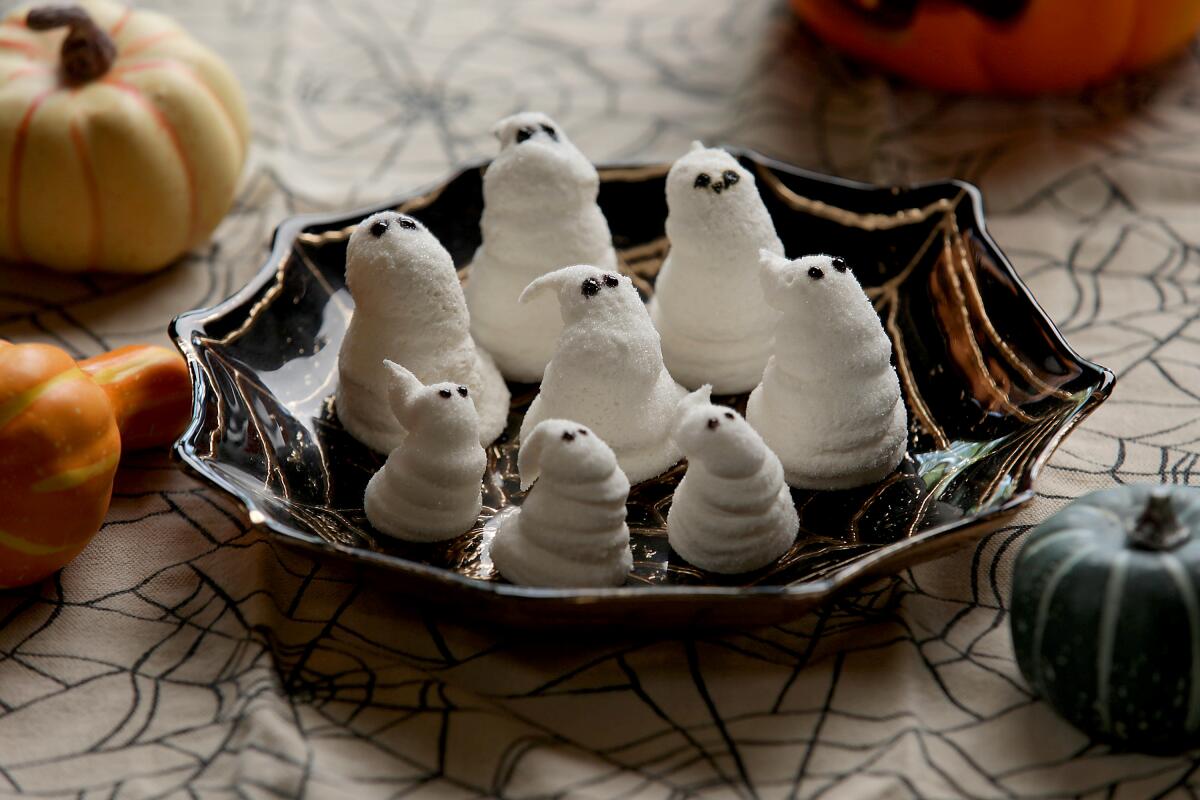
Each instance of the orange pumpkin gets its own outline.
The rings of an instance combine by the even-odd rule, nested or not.
[[[13,344],[0,340],[0,588],[33,583],[55,572],[75,557],[99,529],[109,506],[115,472],[122,450],[167,443],[181,432],[190,414],[190,386],[186,366],[179,355],[160,347],[128,347],[77,363],[65,351],[47,344]]]
[[[1200,26],[1200,0],[888,0],[792,0],[793,5],[813,31],[845,51],[918,82],[949,91],[1024,94],[1070,90],[1105,81],[1119,74],[1156,63],[1185,47]]]

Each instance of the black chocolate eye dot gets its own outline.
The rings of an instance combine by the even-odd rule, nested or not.
[[[603,275],[603,282],[605,286],[612,288],[619,286],[619,279],[615,276],[609,274]]]
[[[601,290],[600,283],[594,278],[590,277],[583,280],[581,287],[582,295],[589,297],[596,295]]]
[[[457,386],[457,392],[461,397],[466,398],[469,394],[469,389],[465,386]]]
[[[727,419],[734,419],[734,414],[731,412],[725,412],[724,415]]]
[[[834,257],[832,260],[832,264],[836,271],[841,272],[847,272],[848,266],[845,260],[840,257]]]
[[[574,433],[568,431],[564,431],[561,438],[565,441],[572,441],[576,438]]]
[[[516,134],[516,142],[521,143],[531,138],[536,131],[532,128],[528,127],[519,128]]]
[[[558,136],[557,132],[553,127],[546,124],[541,124],[541,130],[547,134],[552,139],[556,141],[558,140]]]
[[[578,429],[577,433],[582,436],[586,436],[590,433],[587,429],[581,428],[579,429]]]
[[[705,188],[709,186],[711,182],[711,177],[706,173],[700,173],[695,179],[694,184],[694,188]]]
[[[740,176],[734,170],[726,170],[723,174],[724,183],[727,188],[735,184],[740,180]]]
[[[381,219],[373,223],[370,229],[371,234],[376,238],[380,238],[385,234],[389,227],[388,221]]]
[[[710,429],[715,429],[719,427],[720,423],[718,419],[714,417],[707,420],[707,427]]]
[[[417,223],[412,218],[404,216],[400,216],[397,220],[398,225],[402,228],[412,230],[417,228]]]
[[[824,272],[818,267],[814,266],[809,268],[808,273],[809,277],[814,280],[818,280],[824,277]]]
[[[443,398],[448,398],[452,397],[452,390],[445,388],[439,389],[439,395]]]

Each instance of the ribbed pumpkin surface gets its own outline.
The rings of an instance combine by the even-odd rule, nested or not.
[[[1196,741],[1200,726],[1200,537],[1193,537],[1174,549],[1155,551],[1130,546],[1129,536],[1145,509],[1151,488],[1133,485],[1086,496],[1047,520],[1031,534],[1015,562],[1011,606],[1013,644],[1021,670],[1032,687],[1078,727],[1103,738],[1145,749],[1181,749]],[[1200,490],[1171,486],[1170,499],[1179,521],[1187,530],[1200,523]]]
[[[29,6],[13,11],[0,25],[0,259],[35,262],[66,271],[99,269],[140,273],[164,266],[207,237],[230,207],[248,143],[247,111],[241,90],[224,64],[165,15],[133,10],[107,0],[79,0],[81,5],[116,44],[116,61],[104,76],[75,87],[65,82],[59,72],[60,49],[66,30],[32,31],[25,22]]]

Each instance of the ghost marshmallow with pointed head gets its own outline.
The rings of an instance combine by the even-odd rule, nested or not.
[[[756,570],[775,562],[793,546],[800,524],[779,460],[750,425],[734,409],[710,403],[711,387],[705,386],[683,399],[673,435],[688,461],[687,472],[674,493],[667,523],[670,546],[691,564],[711,572],[733,574]]]
[[[408,369],[387,360],[383,364],[390,409],[407,432],[404,442],[391,452],[382,468],[370,480],[365,491],[364,506],[369,522],[380,532],[406,541],[429,542],[451,539],[473,527],[482,508],[482,477],[488,460],[479,440],[479,417],[466,385],[445,382],[424,386]]]
[[[611,446],[625,474],[635,483],[654,477],[674,465],[681,457],[669,434],[677,403],[687,392],[672,379],[663,364],[658,335],[630,278],[592,266],[580,265],[560,269],[532,282],[522,294],[521,303],[530,302],[545,294],[557,296],[564,326],[538,393],[526,415],[521,428],[522,443],[538,423],[547,418],[573,418],[590,427]]]
[[[875,311],[845,260],[820,254],[790,261],[772,252],[763,252],[761,279],[766,298],[783,313],[777,324],[772,355],[761,382],[749,399],[746,417],[782,462],[789,485],[820,490],[848,488],[880,481],[896,468],[905,455],[907,443],[907,414],[896,373],[891,364],[891,344]]]
[[[583,262],[614,272],[617,262],[608,225],[596,202],[599,184],[598,172],[553,120],[538,112],[524,112],[502,119],[494,130],[502,148],[484,174],[484,209],[481,221],[482,242],[473,259],[465,292],[471,315],[471,330],[477,341],[491,353],[506,379],[525,382],[539,381],[551,357],[562,322],[552,298],[546,297],[519,307],[518,299],[529,282],[560,267]]]
[[[668,173],[666,187],[668,210],[666,229],[671,248],[658,275],[649,310],[661,335],[664,360],[673,377],[689,389],[710,383],[718,394],[748,392],[758,383],[770,353],[772,329],[778,313],[766,303],[758,284],[759,253],[763,248],[781,256],[784,250],[755,184],[754,176],[727,152],[694,142],[692,150],[677,160]]]
[[[492,543],[491,558],[499,573],[511,582],[524,585],[571,587],[617,586],[624,583],[632,565],[629,531],[626,522],[626,501],[631,486],[608,445],[589,428],[570,420],[548,419],[539,423],[522,442],[517,461],[523,489],[533,485],[520,508],[503,519]]]
[[[486,446],[499,436],[506,423],[510,397],[507,386],[488,354],[477,348],[469,332],[468,311],[450,254],[422,224],[409,216],[385,210],[363,220],[351,236],[347,248],[346,282],[356,306],[338,356],[339,381],[335,401],[338,418],[353,436],[379,452],[389,452],[403,440],[406,431],[390,407],[387,396],[388,377],[382,364],[386,358],[402,365],[424,382],[448,381],[468,387],[480,417],[480,441]]]

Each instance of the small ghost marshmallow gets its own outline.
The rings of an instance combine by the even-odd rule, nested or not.
[[[474,526],[482,507],[482,479],[488,459],[479,441],[479,418],[466,385],[445,382],[424,386],[409,370],[390,361],[384,361],[389,407],[408,433],[402,444],[391,452],[382,468],[369,480],[363,504],[369,521],[380,532],[406,541],[429,542],[451,539]]]
[[[624,583],[632,565],[629,531],[626,522],[626,501],[631,486],[607,444],[587,427],[569,420],[549,419],[541,421],[523,440],[517,459],[523,489],[534,484],[517,512],[505,517],[492,541],[491,558],[499,573],[513,583],[535,586],[578,587],[618,586]]]
[[[672,165],[665,184],[669,213],[665,224],[671,247],[656,280],[650,315],[661,334],[664,360],[674,379],[692,389],[708,382],[719,395],[746,392],[758,384],[770,353],[772,330],[778,313],[768,305],[758,285],[759,252],[762,248],[782,256],[784,249],[756,186],[754,176],[729,153],[694,142],[691,150]]]
[[[711,387],[705,386],[683,399],[673,436],[688,460],[687,472],[674,493],[667,520],[668,536],[672,548],[690,563],[712,573],[735,574],[759,569],[776,561],[792,547],[800,524],[779,460],[750,425],[734,409],[710,403]]]
[[[404,440],[404,427],[393,414],[386,395],[388,379],[382,365],[385,358],[403,365],[424,382],[448,381],[468,386],[480,417],[480,440],[486,446],[498,437],[506,425],[510,397],[507,386],[488,354],[477,347],[470,335],[466,303],[449,253],[419,221],[393,211],[382,211],[363,220],[351,236],[347,248],[346,282],[356,305],[338,357],[339,381],[335,401],[337,415],[351,435],[376,450],[387,453]]]
[[[907,443],[907,414],[896,373],[890,362],[891,344],[875,311],[845,260],[820,254],[790,261],[766,250],[762,254],[762,285],[769,302],[783,313],[775,332],[773,352],[760,384],[749,397],[746,417],[780,459],[789,485],[814,489],[844,489],[876,482],[891,474],[905,455]]]
[[[544,293],[557,294],[564,326],[539,391],[526,415],[521,430],[522,443],[538,423],[547,418],[572,418],[591,428],[609,444],[630,481],[637,483],[664,472],[681,458],[669,435],[677,404],[687,392],[673,380],[663,365],[659,337],[631,280],[615,272],[581,265],[560,269],[532,282],[521,295],[521,303],[533,301]]]
[[[502,119],[493,130],[502,147],[483,175],[484,210],[481,221],[482,242],[473,259],[465,292],[471,315],[471,330],[477,342],[491,353],[506,379],[524,382],[540,381],[563,323],[555,304],[549,296],[519,307],[518,299],[529,282],[562,266],[586,262],[615,273],[617,261],[608,225],[596,202],[599,180],[596,170],[554,121],[542,113],[524,112]]]

